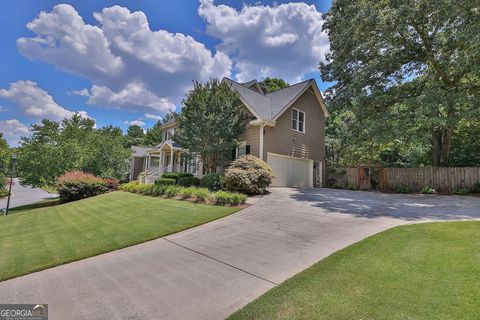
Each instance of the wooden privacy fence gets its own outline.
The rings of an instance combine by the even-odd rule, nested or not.
[[[450,194],[459,189],[471,189],[474,184],[480,181],[480,167],[428,167],[406,168],[391,168],[362,166],[357,168],[345,168],[341,173],[337,173],[327,170],[327,187],[333,187],[367,190],[373,185],[377,185],[379,190],[384,191],[395,191],[408,189],[413,192],[419,192],[426,186],[433,188],[438,192]]]
[[[437,191],[443,193],[452,193],[459,188],[470,189],[475,183],[480,181],[480,167],[419,167],[417,168],[380,168],[378,176],[378,181],[379,189],[383,191],[395,191],[401,188],[406,187],[412,191],[421,191],[424,187],[428,186],[433,188]]]

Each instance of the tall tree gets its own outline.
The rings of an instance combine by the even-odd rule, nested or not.
[[[410,139],[429,136],[431,163],[436,166],[449,164],[455,133],[460,122],[472,117],[479,121],[480,71],[480,49],[480,9],[476,0],[455,1],[449,0],[386,1],[364,0],[335,0],[326,16],[324,28],[329,34],[331,53],[326,56],[327,62],[320,65],[323,81],[336,82],[331,89],[330,107],[335,110],[352,110],[365,127],[371,127],[371,140],[392,139],[386,132],[407,137],[411,133]],[[386,115],[397,117],[396,121],[383,121]],[[385,124],[389,122],[397,124],[396,129]]]
[[[262,89],[265,93],[269,93],[289,86],[287,82],[282,79],[278,78],[272,78],[266,77],[263,81],[259,82],[259,84]]]
[[[45,186],[54,186],[58,176],[69,171],[80,170],[104,177],[120,179],[126,177],[128,162],[131,153],[129,149],[125,148],[125,139],[122,132],[119,128],[107,127],[99,129],[95,129],[93,120],[83,118],[75,114],[71,119],[66,119],[60,123],[44,119],[40,124],[34,124],[30,130],[31,136],[21,138],[20,146],[17,148],[18,156],[17,172],[22,184],[40,187]]]
[[[133,145],[136,145],[141,146],[145,145],[145,134],[143,130],[140,126],[136,125],[130,125],[127,130],[127,133],[125,137],[126,141],[126,146],[129,147]]]
[[[245,132],[248,119],[246,114],[241,110],[238,94],[229,87],[228,83],[222,83],[216,79],[212,79],[205,84],[195,81],[193,89],[188,92],[183,102],[183,110],[177,118],[177,128],[173,140],[189,150],[200,155],[204,168],[207,173],[215,172],[218,166],[224,162],[231,153],[232,148],[236,146],[238,138]]]

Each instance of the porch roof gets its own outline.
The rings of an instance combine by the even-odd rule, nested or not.
[[[157,151],[157,152],[162,149],[166,146],[167,146],[174,150],[185,150],[179,144],[169,139],[165,141],[158,145],[152,150],[150,151]]]

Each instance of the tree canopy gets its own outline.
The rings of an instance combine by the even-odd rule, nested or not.
[[[329,149],[335,149],[341,159],[354,154],[375,161],[382,161],[397,153],[399,160],[417,164],[448,165],[480,164],[480,155],[474,153],[479,144],[469,147],[461,142],[474,140],[475,130],[480,123],[480,64],[480,10],[477,1],[426,0],[412,1],[336,0],[327,14],[324,26],[329,35],[331,52],[326,57],[326,63],[321,63],[320,68],[323,80],[335,83],[327,93],[332,116],[328,123]]]
[[[128,159],[132,152],[124,146],[125,142],[121,129],[110,126],[97,129],[94,121],[76,114],[70,119],[64,119],[61,123],[45,119],[39,124],[33,124],[30,130],[31,134],[29,137],[23,137],[18,148],[17,172],[21,182],[24,184],[38,187],[55,185],[57,177],[66,172],[79,170],[103,177],[121,179],[125,178],[128,170]]]
[[[222,83],[216,79],[212,79],[205,84],[195,81],[193,89],[188,92],[183,102],[183,107],[182,111],[177,118],[177,127],[173,140],[191,152],[200,155],[206,173],[215,172],[218,164],[219,166],[230,157],[231,159],[231,151],[236,145],[241,134],[245,132],[248,119],[246,114],[241,110],[238,94],[229,87],[228,83]]]
[[[263,81],[259,82],[259,84],[262,89],[265,93],[269,93],[289,86],[287,82],[282,79],[278,78],[272,78],[266,77]]]
[[[132,145],[136,145],[141,146],[145,145],[145,141],[146,135],[142,128],[138,125],[130,125],[127,130],[127,132],[125,136],[125,142],[126,146],[130,148]]]

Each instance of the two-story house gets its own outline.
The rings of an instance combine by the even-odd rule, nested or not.
[[[252,118],[236,149],[235,156],[239,157],[245,154],[251,154],[267,162],[272,168],[275,174],[275,178],[272,186],[290,186],[294,187],[313,186],[322,186],[324,182],[323,174],[325,163],[325,119],[328,115],[326,105],[314,79],[307,80],[273,92],[267,93],[263,92],[257,81],[253,80],[246,83],[239,83],[227,78],[223,79],[238,93],[244,109]],[[133,165],[131,179],[136,178],[134,172],[138,174],[140,162],[143,170],[147,171],[151,181],[164,172],[190,172],[200,178],[203,174],[201,167],[188,160],[188,152],[170,139],[175,130],[175,123],[173,119],[162,126],[162,142],[154,148],[136,152],[138,160],[137,170]]]

